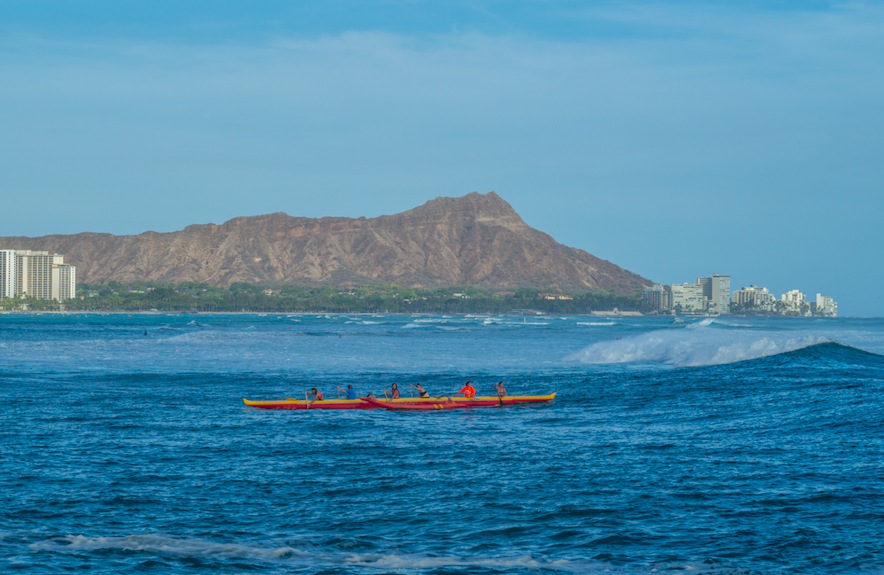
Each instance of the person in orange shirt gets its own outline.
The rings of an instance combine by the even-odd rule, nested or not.
[[[475,397],[475,389],[472,385],[472,381],[468,381],[462,389],[456,395],[464,394],[464,398],[471,398]]]

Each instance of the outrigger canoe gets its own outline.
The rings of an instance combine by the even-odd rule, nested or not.
[[[317,400],[313,402],[289,398],[281,400],[259,401],[243,399],[246,406],[264,409],[279,409],[288,410],[313,409],[381,409],[400,404],[410,405],[437,404],[451,402],[463,407],[490,407],[500,405],[500,400],[494,396],[481,396],[472,398],[402,398],[391,400],[382,400],[375,398],[364,398],[352,400],[340,399]],[[546,402],[552,401],[557,393],[547,395],[533,396],[509,396],[502,398],[505,405]],[[382,406],[374,405],[367,399],[375,399],[379,402],[385,404]],[[416,407],[407,407],[408,410]]]

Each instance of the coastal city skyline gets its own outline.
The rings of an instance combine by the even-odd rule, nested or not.
[[[731,276],[713,273],[708,277],[698,277],[696,282],[667,285],[654,284],[641,290],[641,299],[646,311],[653,313],[699,315],[769,314],[838,317],[838,305],[834,298],[817,293],[813,301],[797,288],[783,294],[779,300],[766,288],[753,284],[731,292]],[[87,289],[77,289],[76,266],[64,263],[64,255],[43,251],[0,249],[0,299],[20,298],[51,299],[62,303],[68,299],[91,297],[98,294]],[[550,300],[571,300],[572,296],[559,293],[537,293],[538,298]],[[268,296],[279,295],[279,290],[266,289],[262,292]],[[516,293],[508,291],[497,291],[494,295],[509,297]],[[130,290],[131,293],[146,293],[141,290]],[[455,292],[454,297],[464,297],[464,294]]]
[[[773,314],[827,317],[838,317],[838,304],[833,297],[817,293],[815,298],[809,298],[808,294],[798,289],[792,289],[782,294],[779,299],[767,288],[752,284],[733,291],[730,276],[714,273],[707,277],[698,277],[695,283],[683,283],[667,285],[656,284],[642,290],[642,300],[651,309],[659,313],[672,313],[694,315],[712,315]]]

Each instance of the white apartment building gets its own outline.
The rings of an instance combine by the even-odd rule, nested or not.
[[[644,304],[649,308],[655,310],[669,310],[672,306],[672,293],[670,287],[655,284],[649,288],[642,289],[642,299]]]
[[[43,251],[0,249],[0,297],[32,297],[38,299],[54,299],[61,301],[75,297],[76,287],[76,267],[64,263],[64,256]]]
[[[15,296],[16,280],[16,263],[15,250],[0,250],[0,298],[11,298]]]
[[[710,280],[710,294],[706,296],[710,300],[713,307],[712,311],[718,314],[726,314],[730,313],[731,294],[730,281],[730,277],[712,273]]]
[[[783,301],[785,305],[785,310],[788,312],[801,312],[801,306],[806,303],[806,295],[798,290],[796,289],[788,292],[782,295],[781,301]]]
[[[52,278],[51,283],[52,289],[51,298],[56,300],[62,302],[68,299],[72,299],[76,297],[76,267],[65,264],[55,264],[52,268]]]
[[[733,292],[733,296],[732,301],[736,304],[740,305],[747,304],[764,311],[774,311],[775,307],[775,297],[769,293],[768,288],[759,287],[753,284],[748,287],[744,287],[737,291]]]
[[[46,251],[16,250],[16,296],[23,297],[31,297],[39,299],[52,299],[52,269],[54,264],[63,264],[63,256],[56,254],[50,254]]]
[[[694,284],[684,283],[682,284],[673,284],[671,287],[671,302],[672,308],[683,313],[701,313],[707,311],[707,299],[704,294],[704,286],[700,284]]]
[[[815,311],[817,315],[822,315],[832,317],[837,317],[837,304],[831,297],[823,296],[819,292],[816,296],[816,302]]]

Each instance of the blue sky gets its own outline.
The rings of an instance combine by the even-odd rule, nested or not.
[[[769,287],[777,296],[789,289],[834,296],[843,315],[884,315],[881,215],[884,211],[884,5],[870,2],[586,2],[550,1],[424,2],[145,2],[0,1],[0,235],[38,236],[52,233],[174,231],[187,225],[279,211],[302,216],[375,216],[403,211],[435,197],[496,190],[534,227],[660,283],[687,282],[714,272],[731,275],[734,289],[752,283]]]

